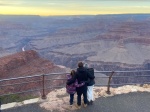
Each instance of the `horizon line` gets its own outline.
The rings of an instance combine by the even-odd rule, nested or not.
[[[68,15],[38,15],[34,14],[36,15],[32,14],[0,14],[1,17],[1,15],[6,16],[37,16],[44,17],[48,17],[53,16],[51,17],[58,16],[91,16],[104,15],[140,15],[144,14],[142,15],[149,14],[150,14],[150,13],[115,13],[113,14],[85,14],[71,15],[72,14]]]

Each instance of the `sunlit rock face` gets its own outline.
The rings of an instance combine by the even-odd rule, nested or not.
[[[29,51],[24,51],[10,55],[0,58],[0,78],[1,80],[4,79],[22,77],[29,76],[46,74],[51,73],[67,72],[65,67],[62,67],[64,68],[58,66],[46,59],[41,58],[37,52],[33,50],[27,50]],[[15,80],[5,81],[0,82],[0,85],[14,84],[17,83],[24,83],[22,84],[1,87],[0,94],[7,94],[13,92],[17,92],[26,91],[32,89],[41,88],[42,86],[42,81],[40,81],[42,78],[43,77],[35,77],[31,78],[28,78]],[[63,81],[59,81],[51,80],[53,81],[45,82],[45,87],[47,87],[55,85],[55,86],[59,85],[63,83]],[[50,78],[48,79],[55,78],[62,78],[65,76],[63,75],[59,75],[51,76],[52,75],[45,77],[45,79]],[[34,83],[30,83],[30,80],[31,81],[37,81],[39,82]],[[39,92],[34,92],[34,94],[37,94]],[[29,82],[29,83],[25,83],[25,82]]]
[[[37,74],[48,73],[52,71],[56,71],[60,69],[60,71],[63,70],[63,68],[61,68],[55,65],[51,62],[48,60],[41,58],[36,51],[30,50],[29,51],[21,52],[14,54],[10,55],[0,58],[0,74],[1,78],[8,78],[24,76],[33,75]],[[64,69],[65,70],[65,67]]]

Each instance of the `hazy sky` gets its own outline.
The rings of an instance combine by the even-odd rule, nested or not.
[[[0,14],[7,14],[32,15],[40,15],[44,16],[51,15],[88,15],[105,14],[109,14],[136,13],[150,13],[150,0],[0,0]]]

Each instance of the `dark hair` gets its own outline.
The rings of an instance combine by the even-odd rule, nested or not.
[[[78,68],[83,67],[83,63],[82,62],[78,62],[78,67],[80,67]]]
[[[72,70],[70,75],[73,77],[75,74],[75,70]]]

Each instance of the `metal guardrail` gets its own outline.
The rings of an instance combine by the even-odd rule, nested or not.
[[[46,81],[55,80],[66,80],[66,78],[54,78],[48,79],[44,78],[47,76],[54,75],[60,75],[69,74],[67,73],[51,73],[49,74],[34,75],[32,76],[19,77],[15,78],[3,79],[0,80],[0,83],[6,81],[11,81],[21,79],[33,78],[38,77],[42,79],[40,80],[32,81],[28,81],[19,83],[9,84],[4,85],[0,85],[0,89],[2,87],[12,86],[24,84],[34,83],[38,82],[42,82],[42,87],[37,89],[29,89],[31,90],[17,92],[11,93],[0,94],[0,96],[6,96],[16,94],[26,93],[31,92],[38,91],[42,90],[42,99],[46,99],[45,90],[55,88],[61,88],[65,86],[60,86],[46,87],[45,83]],[[115,84],[111,84],[111,79],[114,78],[121,78],[136,77],[150,77],[150,75],[133,76],[129,75],[131,76],[114,76],[115,73],[130,73],[145,72],[150,72],[150,70],[134,70],[132,71],[96,71],[93,73],[108,73],[106,74],[110,73],[110,75],[108,76],[97,76],[97,78],[108,78],[108,82],[107,85],[105,84],[95,84],[95,86],[103,86],[107,86],[107,90],[106,93],[109,94],[110,94],[110,86],[117,86],[126,85],[141,84],[150,84],[150,82],[138,83],[129,83]]]
[[[0,100],[0,112],[1,112],[1,98]]]

